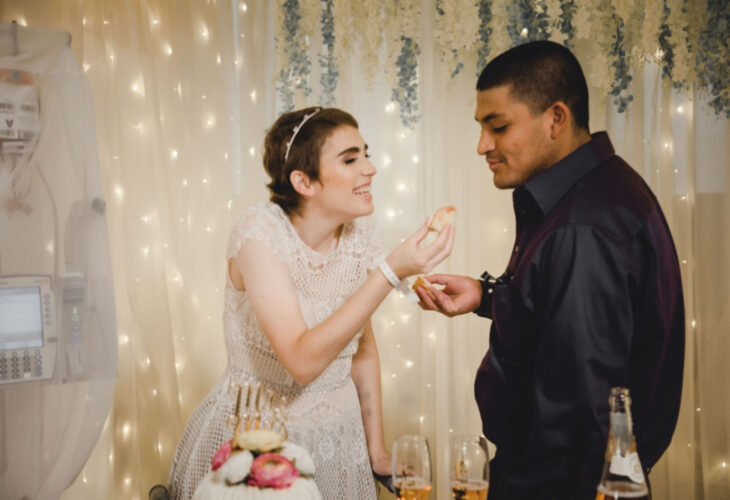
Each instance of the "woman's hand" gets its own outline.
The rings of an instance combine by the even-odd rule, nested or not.
[[[370,454],[370,459],[372,470],[377,474],[385,476],[390,476],[392,473],[392,465],[391,454],[387,452],[384,449],[377,452]]]
[[[386,258],[387,263],[400,279],[413,275],[427,273],[446,258],[450,254],[453,244],[455,228],[452,224],[448,224],[442,228],[434,242],[424,247],[420,247],[421,242],[425,239],[429,231],[429,219],[413,234],[391,252]]]

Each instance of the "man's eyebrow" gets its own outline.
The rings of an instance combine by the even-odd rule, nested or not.
[[[491,112],[486,115],[480,119],[476,116],[475,115],[475,120],[480,123],[484,123],[489,122],[489,121],[498,117],[503,117],[504,115],[503,113]]]
[[[360,148],[356,146],[354,146],[344,150],[337,155],[337,157],[352,153],[356,153],[360,152]],[[369,145],[365,144],[364,148],[364,152],[368,150],[368,146]]]

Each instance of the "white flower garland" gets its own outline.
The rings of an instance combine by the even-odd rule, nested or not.
[[[351,57],[358,32],[354,24],[355,18],[351,8],[352,2],[334,0],[333,5],[335,44],[335,57],[339,64],[342,64]]]
[[[375,75],[379,73],[379,52],[383,42],[382,13],[381,2],[377,0],[361,0],[353,3],[352,12],[361,29],[362,36],[360,38],[359,52],[361,61],[361,67],[366,85],[370,88],[374,87],[375,79]]]
[[[674,65],[672,71],[674,81],[686,82],[694,79],[691,70],[691,56],[688,45],[688,34],[681,28],[687,25],[687,15],[682,9],[684,2],[683,0],[669,0],[667,1],[670,12],[667,20],[667,24],[671,33],[669,41],[673,46],[674,56]]]
[[[610,56],[613,44],[613,36],[616,28],[616,24],[613,18],[613,8],[610,0],[599,0],[592,5],[588,6],[583,2],[577,2],[577,8],[574,20],[577,41],[576,52],[584,57],[579,57],[582,63],[586,78],[591,86],[598,88],[600,95],[606,95],[611,87],[615,73]]]
[[[301,18],[300,21],[300,29],[303,34],[311,39],[319,35],[320,18],[321,19],[323,5],[321,0],[299,0]]]
[[[493,48],[490,53],[497,55],[513,46],[507,28],[510,22],[507,7],[511,4],[511,0],[495,0],[492,4],[492,19],[491,24],[492,28]]]
[[[695,69],[695,58],[699,45],[700,33],[706,24],[707,9],[703,2],[696,2],[688,1],[686,5],[687,13],[687,20],[686,24],[687,30],[687,45],[691,48],[690,63],[691,67]],[[697,71],[691,71],[690,78],[692,82],[697,82]]]
[[[614,0],[613,4],[616,15],[624,22],[624,29],[623,33],[624,39],[624,45],[627,49],[627,53],[630,61],[642,60],[642,55],[637,48],[636,44],[641,35],[642,21],[644,14],[644,3],[633,0]],[[659,17],[659,13],[654,14]]]
[[[277,66],[281,68],[285,67],[287,63],[287,45],[284,36],[286,32],[284,13],[283,0],[278,0],[275,5],[275,14],[277,30],[275,38],[276,43],[275,46],[275,51],[277,63]]]
[[[403,38],[411,38],[420,42],[420,26],[421,20],[420,1],[416,0],[382,1],[384,35],[386,46],[386,74],[389,85],[393,88],[397,87],[398,70],[396,62],[403,46]]]
[[[476,1],[441,0],[440,7],[444,14],[435,13],[434,43],[441,53],[441,59],[448,62],[449,67],[452,71],[460,63],[469,67],[474,67],[480,25],[479,9]]]
[[[563,44],[567,38],[566,34],[562,33],[560,26],[562,15],[560,0],[545,0],[544,2],[549,21],[549,39],[557,43]]]
[[[657,59],[674,85],[689,87],[699,82],[716,97],[717,106],[721,111],[728,107],[725,91],[727,76],[718,75],[707,66],[723,60],[716,47],[722,47],[722,20],[709,19],[708,8],[716,14],[722,6],[702,0],[519,0],[493,0],[486,5],[478,0],[435,0],[429,3],[418,0],[331,0],[332,16],[322,22],[323,0],[277,0],[275,4],[277,76],[280,95],[286,106],[293,106],[295,94],[310,92],[311,61],[322,61],[322,48],[334,39],[334,58],[327,54],[327,78],[319,80],[323,88],[336,86],[339,71],[355,55],[362,77],[370,88],[383,73],[392,91],[392,99],[399,104],[404,125],[412,126],[418,118],[418,84],[423,16],[421,7],[434,9],[433,45],[454,75],[463,68],[479,70],[474,63],[480,57],[480,65],[517,43],[538,37],[544,29],[550,40],[569,44],[583,65],[587,80],[599,96],[611,97],[623,109],[631,100],[630,68]],[[524,26],[530,30],[527,36],[521,31]],[[317,38],[329,41],[318,45]]]
[[[643,20],[639,39],[636,46],[639,52],[639,61],[650,60],[656,60],[661,58],[661,54],[659,50],[658,38],[661,25],[663,6],[663,0],[644,0],[643,5],[644,9],[643,16]]]

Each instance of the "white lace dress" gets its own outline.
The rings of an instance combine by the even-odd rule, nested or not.
[[[231,380],[238,382],[258,382],[286,396],[289,403],[286,409],[289,440],[304,447],[311,453],[316,467],[315,480],[325,500],[355,500],[376,498],[357,392],[350,374],[351,364],[361,333],[355,337],[317,379],[304,387],[297,384],[278,360],[267,339],[259,327],[245,292],[237,291],[227,277],[223,320],[228,359],[227,369],[222,379],[195,410],[178,445],[170,473],[172,499],[189,499],[210,466],[210,460],[220,445],[232,437],[232,429],[226,424],[227,416],[233,413],[235,402],[227,389]],[[359,218],[344,226],[337,249],[325,255],[315,252],[301,240],[281,208],[273,202],[250,207],[234,225],[229,241],[227,255],[229,259],[237,255],[240,248],[253,238],[262,242],[289,267],[304,318],[310,328],[326,319],[355,291],[364,283],[369,272],[384,254],[372,217]]]

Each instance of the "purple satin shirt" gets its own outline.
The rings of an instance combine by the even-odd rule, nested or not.
[[[653,466],[670,443],[679,412],[683,372],[685,324],[680,272],[675,247],[667,224],[657,200],[640,175],[616,154],[606,132],[601,132],[571,154],[512,192],[517,226],[516,242],[506,271],[498,279],[483,274],[483,301],[475,313],[492,319],[490,345],[476,376],[475,393],[486,436],[499,448],[491,464],[490,499],[534,498],[594,499],[602,469],[608,431],[608,397],[611,386],[629,387],[639,456],[645,469]]]

